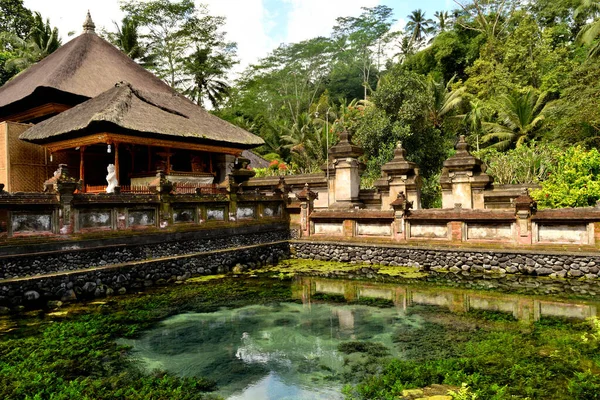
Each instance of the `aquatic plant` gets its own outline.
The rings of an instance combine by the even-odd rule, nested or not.
[[[133,337],[171,314],[192,310],[214,310],[226,305],[233,306],[264,301],[274,301],[290,298],[289,283],[281,284],[276,281],[261,281],[235,282],[231,280],[214,281],[209,285],[193,284],[172,288],[166,288],[142,295],[122,297],[104,304],[91,304],[85,307],[75,308],[59,320],[45,314],[25,316],[17,320],[21,328],[0,336],[0,399],[141,399],[214,399],[219,397],[205,393],[216,390],[214,382],[201,378],[181,378],[159,371],[149,374],[142,371],[128,357],[128,348],[116,344],[115,339],[119,337]]]

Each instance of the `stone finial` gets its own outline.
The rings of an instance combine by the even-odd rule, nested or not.
[[[413,208],[413,203],[412,201],[408,201],[406,196],[404,192],[400,191],[397,196],[397,199],[390,204],[394,210],[398,212],[402,212],[404,214],[408,214],[409,210]]]
[[[148,185],[151,191],[155,193],[162,194],[168,194],[172,192],[175,186],[167,177],[163,170],[157,170],[155,179],[151,181]]]
[[[413,176],[418,175],[418,169],[416,163],[411,162],[406,159],[407,151],[403,148],[401,140],[399,141],[394,151],[394,157],[391,161],[387,163],[382,166],[382,171],[386,173],[388,176],[403,175],[409,175]]]
[[[406,154],[407,154],[405,149],[404,149],[402,145],[402,141],[398,141],[396,148],[394,152],[395,158],[404,159],[405,159]]]
[[[286,194],[290,192],[291,188],[288,184],[287,185],[283,176],[279,176],[279,180],[277,185],[272,187],[272,191],[275,193],[282,194]]]
[[[352,134],[346,130],[345,130],[339,134],[340,141],[329,149],[329,155],[334,158],[345,158],[349,157],[353,158],[357,158],[364,154],[363,149],[359,146],[355,145],[352,141]]]
[[[318,198],[318,193],[312,191],[310,188],[308,183],[305,183],[304,189],[299,193],[295,196],[301,201],[311,201]]]
[[[533,199],[529,193],[529,188],[524,188],[521,195],[514,199],[513,204],[517,213],[525,211],[529,213],[535,212],[537,209],[537,202]]]
[[[459,171],[472,171],[476,173],[485,172],[486,168],[483,162],[469,153],[470,148],[465,139],[465,135],[460,135],[459,139],[455,147],[456,153],[444,162],[444,167],[448,172]]]
[[[96,27],[91,17],[90,11],[88,10],[83,26],[83,32],[86,33],[95,33],[95,27]]]
[[[455,148],[458,154],[459,153],[463,154],[465,153],[469,154],[469,150],[470,148],[467,142],[466,143],[465,135],[459,135],[459,140]]]

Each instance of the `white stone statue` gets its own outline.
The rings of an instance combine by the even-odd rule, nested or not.
[[[106,189],[106,193],[114,193],[114,190],[117,185],[118,187],[118,183],[115,171],[115,167],[114,164],[109,164],[107,168],[107,170],[108,174],[107,174],[106,178],[108,185]]]

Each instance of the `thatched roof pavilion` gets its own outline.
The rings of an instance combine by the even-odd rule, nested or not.
[[[187,183],[217,183],[223,180],[234,157],[240,156],[243,151],[264,144],[262,139],[213,115],[179,94],[153,74],[137,64],[115,47],[95,34],[93,23],[88,13],[83,33],[37,64],[31,67],[0,88],[0,121],[38,123],[19,135],[20,140],[43,146],[52,164],[52,155],[69,164],[79,163],[80,169],[79,179],[100,189],[105,182],[106,166],[113,163],[125,185],[145,185],[160,169],[172,174],[172,178]],[[48,176],[49,165],[46,159],[45,175]],[[84,168],[86,163],[93,166],[93,170]]]

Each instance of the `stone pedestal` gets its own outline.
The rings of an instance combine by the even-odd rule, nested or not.
[[[58,194],[60,203],[59,216],[59,234],[71,234],[74,230],[74,220],[72,210],[72,201],[79,184],[77,180],[71,176],[66,164],[60,164],[58,169],[50,180],[55,179],[53,186]]]
[[[247,168],[251,160],[243,157],[237,157],[233,165],[232,171],[228,174],[227,179],[230,203],[229,208],[229,221],[236,221],[237,217],[237,195],[243,191],[242,184],[246,182],[257,173]]]
[[[400,193],[403,193],[407,201],[411,202],[414,209],[421,209],[421,193],[422,179],[416,164],[406,160],[406,150],[402,148],[402,143],[399,142],[394,153],[394,159],[382,166],[382,177],[375,182],[375,185],[382,195],[382,210],[388,210],[393,208],[391,203],[395,201]]]
[[[445,161],[440,181],[442,188],[442,206],[444,209],[451,208],[460,203],[463,209],[484,209],[484,190],[493,182],[493,178],[485,173],[485,166],[483,162],[473,156],[469,152],[469,147],[465,140],[465,136],[461,135],[456,148],[456,154],[452,157]]]
[[[310,236],[312,230],[310,224],[310,216],[314,208],[314,201],[318,196],[318,194],[310,190],[309,185],[306,183],[304,188],[301,192],[297,194],[297,197],[300,202],[301,210],[300,215],[301,235],[304,237]]]
[[[351,142],[351,134],[343,131],[340,135],[340,142],[334,146],[329,151],[329,155],[330,163],[328,167],[333,169],[333,180],[333,185],[330,184],[330,190],[334,195],[334,201],[329,208],[342,209],[346,209],[363,208],[364,206],[359,198],[360,184],[360,176],[364,169],[364,165],[357,160],[363,153],[362,149]]]
[[[406,234],[405,221],[406,216],[409,214],[410,210],[413,206],[413,201],[408,201],[406,197],[403,192],[399,192],[397,196],[396,200],[390,203],[390,205],[394,210],[395,219],[394,224],[394,230],[392,234],[395,240],[406,240],[407,238]]]
[[[522,194],[514,200],[516,219],[517,242],[520,244],[532,244],[533,240],[533,236],[531,218],[533,214],[537,209],[537,204],[529,194],[528,190],[524,189]]]

